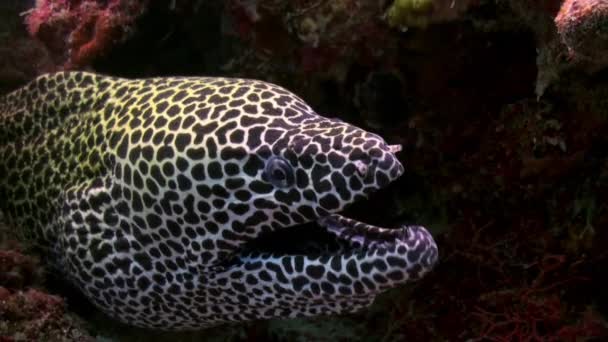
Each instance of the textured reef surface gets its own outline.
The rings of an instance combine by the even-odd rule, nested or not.
[[[77,317],[67,312],[64,299],[60,296],[48,294],[43,288],[44,273],[39,261],[33,257],[24,254],[18,243],[12,242],[6,236],[2,236],[4,242],[0,246],[0,341],[4,342],[21,341],[94,341],[85,328],[85,324]],[[6,233],[6,227],[0,227],[0,234]]]
[[[399,155],[406,168],[405,175],[369,200],[347,209],[348,216],[390,227],[409,222],[423,224],[431,229],[440,248],[440,262],[424,280],[385,294],[369,309],[356,314],[308,319],[264,321],[218,327],[201,333],[167,334],[134,329],[111,322],[39,267],[29,247],[4,243],[0,252],[0,341],[102,338],[106,340],[192,340],[199,337],[221,341],[274,340],[278,341],[397,340],[579,341],[608,339],[608,281],[600,273],[608,267],[608,51],[608,0],[425,0],[359,1],[277,0],[181,1],[89,0],[38,1],[29,8],[21,2],[12,0],[0,3],[0,92],[11,90],[43,72],[66,69],[84,69],[121,76],[214,75],[256,78],[280,84],[302,97],[323,115],[336,117],[382,135],[389,143],[404,145]]]
[[[148,1],[129,0],[37,0],[35,6],[26,13],[25,22],[30,35],[44,42],[58,63],[64,68],[76,68],[85,67],[97,57],[101,56],[130,35],[134,28],[134,21],[144,12]]]

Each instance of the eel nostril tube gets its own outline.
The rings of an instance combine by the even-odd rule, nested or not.
[[[388,147],[390,152],[395,153],[400,152],[402,150],[402,146],[401,144],[397,144],[395,145],[389,145]]]

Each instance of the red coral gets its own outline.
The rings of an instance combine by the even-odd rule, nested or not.
[[[25,292],[19,291],[13,294],[4,301],[0,307],[0,311],[5,319],[12,321],[27,319],[37,319],[56,314],[63,311],[63,300],[56,296],[50,295],[34,289],[30,289]]]
[[[48,47],[63,63],[64,68],[68,69],[84,67],[91,63],[95,58],[106,53],[118,42],[122,41],[133,31],[134,21],[143,13],[149,0],[38,0],[35,8],[31,10],[26,19],[27,28],[30,34],[44,42]]]
[[[604,0],[565,0],[558,14],[555,19],[557,29],[562,41],[567,47],[571,56],[577,59],[589,60],[595,63],[602,64],[608,63],[608,29],[606,28],[608,24],[608,2]]]
[[[606,329],[600,329],[597,320],[589,318],[577,323],[567,323],[568,305],[561,300],[559,292],[566,285],[575,281],[588,280],[583,278],[573,276],[554,279],[554,274],[565,266],[567,261],[564,255],[545,255],[541,261],[528,267],[538,268],[539,272],[530,284],[523,284],[523,286],[486,293],[481,295],[477,306],[472,314],[472,318],[480,327],[479,340],[499,341],[576,341],[577,338],[606,336]]]
[[[343,0],[331,2],[304,0],[295,1],[261,0],[256,1],[232,0],[228,2],[229,15],[232,20],[232,31],[238,36],[249,43],[260,55],[277,57],[291,68],[295,66],[299,67],[301,72],[307,73],[314,72],[340,74],[342,66],[355,62],[365,65],[376,65],[381,59],[385,62],[398,59],[394,56],[397,45],[398,32],[389,28],[381,18],[383,10],[381,6],[374,2]]]
[[[40,270],[35,259],[29,256],[24,255],[17,251],[11,250],[5,251],[0,249],[0,287],[5,287],[11,289],[18,289],[32,285],[39,276]]]
[[[1,286],[0,287],[0,302],[5,301],[10,295],[10,291],[7,289]]]
[[[30,340],[36,340],[57,324],[62,318],[64,310],[64,304],[62,299],[33,289],[30,289],[24,292],[20,291],[8,296],[0,302],[0,315],[5,323],[10,326],[20,326],[20,330]]]
[[[72,318],[66,315],[65,304],[62,298],[29,287],[40,280],[38,263],[33,257],[22,254],[16,250],[0,250],[0,342],[21,340],[25,337],[27,341],[70,340],[92,341],[92,340]]]

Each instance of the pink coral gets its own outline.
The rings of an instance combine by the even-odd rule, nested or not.
[[[29,256],[21,254],[21,252],[17,250],[0,250],[0,287],[10,288],[8,289],[22,288],[26,286],[30,286],[38,280],[39,280],[41,271],[38,265],[37,260]]]
[[[0,249],[0,342],[20,340],[33,341],[90,341],[94,340],[83,330],[81,323],[66,313],[66,305],[62,298],[31,287],[43,281],[42,272],[37,259],[22,253],[17,246],[7,246],[3,244],[0,248],[8,247],[12,249]]]
[[[44,42],[47,46],[63,63],[64,68],[68,69],[84,67],[91,63],[95,58],[106,53],[117,43],[125,39],[133,30],[135,20],[143,13],[149,0],[38,0],[35,7],[30,12],[26,19],[27,28],[30,34]]]
[[[608,0],[565,0],[563,3],[559,12],[555,19],[557,29],[562,41],[567,47],[571,56],[576,59],[589,61],[594,63],[603,65],[608,64]]]

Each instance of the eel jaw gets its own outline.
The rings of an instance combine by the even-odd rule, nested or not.
[[[242,282],[250,277],[257,279],[254,285],[241,287],[252,303],[257,303],[261,288],[268,293],[264,296],[276,296],[289,299],[290,317],[310,316],[323,313],[338,313],[353,312],[370,305],[377,294],[405,283],[418,279],[431,270],[438,260],[437,246],[432,236],[423,226],[405,226],[395,229],[377,227],[348,218],[338,214],[331,214],[317,220],[318,229],[323,229],[325,236],[341,243],[340,247],[331,251],[309,253],[266,250],[256,250],[258,245],[239,251],[229,264],[224,266],[213,276],[217,279],[228,278]],[[274,246],[281,242],[274,239],[269,245]],[[331,310],[327,308],[328,302],[332,305]],[[278,231],[289,232],[290,228]]]
[[[432,236],[427,229],[421,226],[403,226],[399,228],[384,228],[368,224],[348,218],[339,214],[334,214],[318,219],[317,223],[339,239],[348,243],[352,249],[366,255],[362,260],[386,253],[391,254],[402,261],[392,260],[397,264],[403,266],[403,270],[407,272],[407,280],[414,280],[418,279],[431,270],[438,260],[438,248]]]

